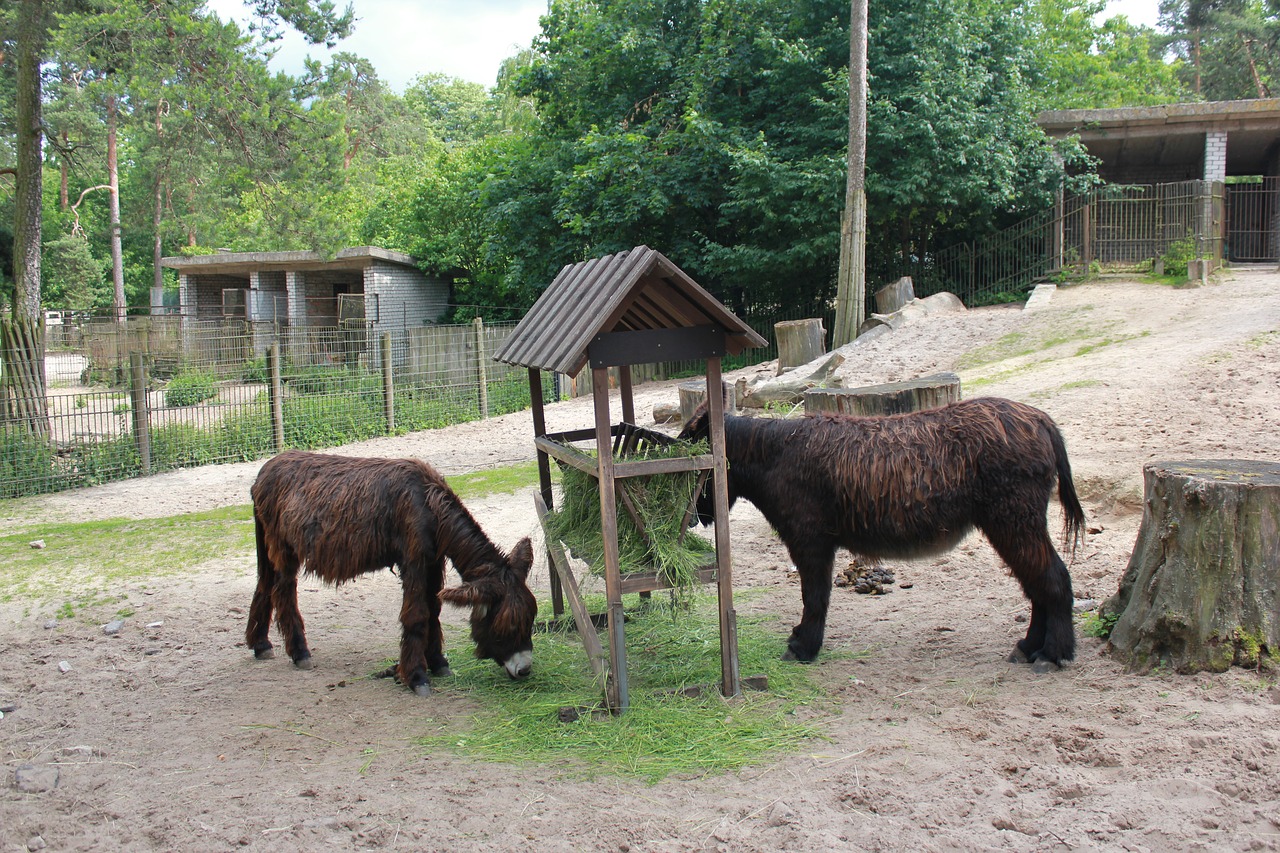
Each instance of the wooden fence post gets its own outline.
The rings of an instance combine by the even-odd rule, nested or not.
[[[143,353],[134,350],[129,353],[134,440],[141,464],[142,475],[148,475],[151,471],[151,457],[149,435],[149,405],[147,393],[147,378]]]
[[[390,332],[384,332],[381,337],[381,359],[385,417],[387,426],[387,435],[394,434],[395,426],[394,383]]]
[[[278,341],[272,343],[268,353],[268,361],[270,376],[270,405],[272,417],[272,432],[274,449],[276,453],[283,451],[284,447],[283,385],[281,369],[280,347]]]
[[[487,388],[486,350],[484,338],[484,326],[482,318],[476,317],[473,322],[475,331],[477,372],[479,391],[479,405],[481,418],[486,420],[489,416],[489,410]]]

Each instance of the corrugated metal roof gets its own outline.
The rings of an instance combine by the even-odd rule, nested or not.
[[[596,335],[609,332],[686,328],[718,324],[726,330],[726,350],[736,355],[746,348],[763,347],[768,342],[659,252],[643,245],[630,250],[564,267],[496,353],[494,359],[509,364],[575,375],[588,360],[588,346]]]

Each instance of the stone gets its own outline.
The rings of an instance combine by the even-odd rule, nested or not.
[[[53,790],[59,783],[60,773],[58,767],[40,767],[30,764],[22,764],[15,770],[14,784],[17,789],[25,793],[42,793]]]
[[[103,626],[103,633],[108,636],[114,636],[120,633],[124,626],[124,620],[117,619],[110,622]]]

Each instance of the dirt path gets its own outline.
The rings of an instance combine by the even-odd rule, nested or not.
[[[350,680],[396,649],[397,580],[381,575],[337,592],[307,583],[302,604],[317,657],[312,672],[255,664],[240,642],[252,583],[252,554],[149,589],[125,589],[135,614],[115,639],[88,617],[42,627],[51,614],[6,608],[0,626],[0,706],[17,706],[0,720],[5,782],[0,788],[0,846],[7,850],[47,843],[50,849],[311,850],[322,847],[457,850],[775,851],[780,850],[1280,850],[1280,693],[1274,673],[1128,676],[1096,639],[1083,637],[1078,661],[1062,673],[1039,678],[1003,657],[1025,628],[1026,603],[984,541],[973,537],[943,558],[893,567],[913,587],[876,598],[836,589],[826,647],[859,654],[821,659],[814,670],[837,704],[834,715],[817,717],[830,738],[797,755],[738,773],[646,784],[611,776],[585,782],[559,768],[478,763],[452,754],[423,754],[411,740],[472,711],[467,699],[442,689],[425,702],[382,681]],[[1060,289],[1042,311],[995,308],[929,318],[865,345],[841,369],[848,385],[958,369],[967,396],[994,393],[1048,410],[1064,432],[1093,533],[1072,568],[1077,598],[1102,599],[1114,593],[1138,527],[1142,464],[1153,459],[1220,457],[1280,460],[1280,273],[1243,269],[1203,288],[1183,289],[1112,280]],[[183,471],[26,501],[17,515],[56,518],[147,517],[244,503],[260,462]],[[522,414],[342,448],[353,455],[420,455],[448,474],[532,458],[531,422]],[[739,609],[782,614],[781,631],[798,617],[800,601],[784,550],[751,506],[740,503],[732,517],[736,584],[762,590]],[[470,503],[491,537],[505,546],[535,531],[530,494],[525,492]],[[551,430],[590,425],[590,401],[572,401],[549,407]],[[638,387],[638,413],[677,396],[670,383]],[[538,565],[532,583],[545,590],[546,567]]]

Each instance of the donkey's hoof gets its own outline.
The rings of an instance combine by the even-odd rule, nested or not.
[[[1026,663],[1030,662],[1030,659],[1020,646],[1016,645],[1006,660],[1010,663]]]
[[[438,668],[432,668],[431,673],[433,677],[448,677],[453,675],[452,671],[447,663]]]
[[[311,657],[307,656],[294,661],[294,664],[297,669],[304,670],[311,670],[313,667],[313,662]]]
[[[413,692],[420,697],[428,697],[432,693],[430,682],[424,682],[413,687]]]
[[[1045,658],[1038,658],[1032,664],[1032,671],[1037,674],[1043,674],[1060,671],[1062,667],[1060,664]]]
[[[275,655],[274,649],[270,647],[263,649],[257,649],[254,651],[255,659],[260,660],[269,660],[274,659]]]

